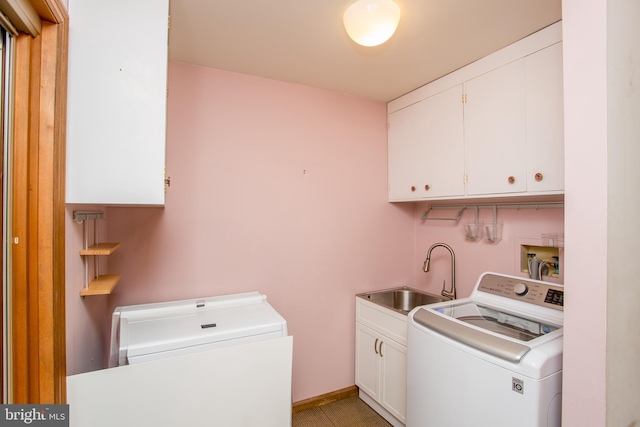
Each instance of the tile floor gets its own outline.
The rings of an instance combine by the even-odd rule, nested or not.
[[[386,420],[379,415],[365,403],[356,396],[353,396],[304,411],[293,414],[292,427],[387,427],[391,426]]]

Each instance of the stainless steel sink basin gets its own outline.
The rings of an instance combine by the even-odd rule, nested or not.
[[[439,302],[448,301],[449,299],[444,297],[420,291],[407,287],[397,288],[359,294],[357,296],[384,307],[406,315],[409,312],[415,307]]]

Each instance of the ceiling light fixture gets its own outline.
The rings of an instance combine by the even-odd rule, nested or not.
[[[348,35],[355,42],[361,45],[369,47],[379,45],[387,41],[395,32],[400,19],[400,7],[392,0],[357,0],[346,9],[343,18],[344,25]]]

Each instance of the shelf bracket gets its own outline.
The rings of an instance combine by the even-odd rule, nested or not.
[[[449,206],[431,206],[421,215],[421,220],[437,220],[454,221],[458,221],[463,213],[468,206],[457,206],[453,207]],[[441,209],[459,209],[453,217],[429,217],[429,213],[434,210],[438,210]]]
[[[73,211],[73,220],[78,223],[82,223],[87,220],[103,219],[104,215],[103,211]]]

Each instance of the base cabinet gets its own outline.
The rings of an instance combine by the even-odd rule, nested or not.
[[[380,414],[391,422],[404,424],[406,419],[406,373],[407,357],[406,336],[406,319],[396,318],[391,313],[387,314],[383,308],[378,309],[367,306],[362,302],[357,302],[356,342],[355,381],[361,393],[366,393],[368,397],[387,412]],[[395,332],[400,330],[401,334],[404,326],[405,342],[400,343]],[[392,416],[397,420],[389,420],[388,415]],[[389,335],[395,335],[393,340]]]
[[[381,335],[362,325],[357,322],[356,327],[356,385],[376,400],[379,400],[381,379],[380,376],[380,368],[381,358],[379,355],[378,345],[381,340]]]
[[[407,347],[399,344],[394,341],[381,335],[380,354],[380,359],[381,363],[380,368],[381,381],[380,394],[380,401],[383,406],[404,423],[406,420],[406,383],[407,361]]]

